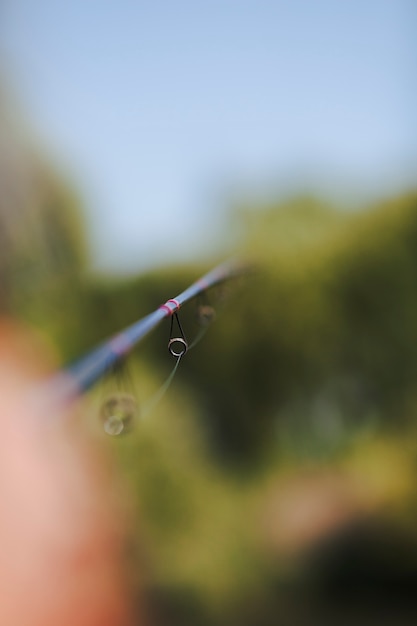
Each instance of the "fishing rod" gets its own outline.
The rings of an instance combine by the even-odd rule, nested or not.
[[[240,276],[245,270],[244,266],[234,261],[229,261],[216,267],[199,279],[177,296],[169,299],[154,311],[111,337],[103,343],[54,376],[50,383],[53,394],[59,401],[67,403],[86,392],[118,363],[122,363],[126,357],[144,337],[160,324],[164,318],[171,318],[171,335],[173,327],[173,322],[175,318],[182,336],[169,338],[168,348],[170,352],[177,360],[177,365],[189,348],[177,314],[181,306],[200,295],[210,288]]]

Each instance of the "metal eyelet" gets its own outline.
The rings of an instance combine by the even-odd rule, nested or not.
[[[168,345],[168,350],[173,357],[178,358],[184,356],[188,349],[188,343],[184,338],[180,337],[174,337],[169,340]]]

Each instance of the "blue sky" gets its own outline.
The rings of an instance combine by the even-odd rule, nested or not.
[[[4,0],[0,27],[2,60],[28,120],[51,154],[77,183],[84,202],[96,269],[129,271],[197,256],[214,248],[230,197],[237,193],[255,195],[261,190],[285,194],[289,188],[318,188],[326,192],[370,197],[411,186],[417,158],[415,17],[414,0],[163,0],[71,0]]]

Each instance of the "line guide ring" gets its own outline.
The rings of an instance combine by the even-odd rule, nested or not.
[[[168,345],[168,350],[173,357],[178,358],[184,356],[188,349],[188,343],[184,338],[180,337],[174,337],[169,340]]]

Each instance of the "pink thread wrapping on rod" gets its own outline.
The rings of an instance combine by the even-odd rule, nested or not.
[[[112,351],[116,354],[122,356],[130,349],[131,345],[129,341],[123,334],[119,334],[111,340],[110,345]]]
[[[160,306],[159,309],[166,311],[169,315],[173,315],[180,307],[180,303],[175,299],[169,299],[166,303]],[[169,303],[174,303],[174,308],[171,307],[173,306]]]
[[[204,290],[208,288],[208,285],[206,281],[202,278],[197,281],[197,285],[198,285]]]

